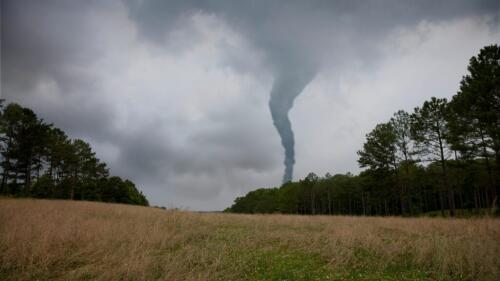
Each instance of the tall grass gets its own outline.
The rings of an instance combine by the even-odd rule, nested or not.
[[[86,202],[16,199],[0,199],[0,280],[500,280],[500,220],[488,218],[460,219],[375,217],[260,215],[206,214],[164,210],[155,208]]]

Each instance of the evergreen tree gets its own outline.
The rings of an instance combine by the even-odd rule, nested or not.
[[[394,114],[390,121],[396,138],[396,145],[397,149],[396,158],[399,167],[396,171],[396,178],[397,183],[400,187],[400,207],[403,214],[407,212],[408,205],[411,203],[407,197],[408,183],[409,185],[408,179],[410,176],[410,167],[413,161],[412,158],[413,153],[412,146],[413,141],[411,139],[411,118],[410,114],[402,110],[400,110]],[[402,166],[404,172],[404,176],[400,176],[399,169]]]
[[[90,145],[81,139],[70,140],[63,131],[39,119],[33,111],[13,103],[4,106],[0,99],[0,148],[2,175],[0,193],[17,196],[30,196],[42,198],[53,198],[107,201],[112,202],[143,205],[149,204],[146,198],[135,186],[133,182],[116,177],[109,178],[107,166],[97,158]]]
[[[490,45],[481,49],[479,54],[470,59],[468,69],[469,73],[463,77],[458,93],[453,98],[450,104],[451,111],[454,112],[451,124],[451,139],[455,146],[464,154],[470,157],[479,156],[485,159],[490,179],[491,191],[495,199],[500,192],[500,47],[497,45]],[[493,183],[492,168],[489,160],[494,157],[496,164],[496,184]]]
[[[448,159],[451,153],[449,146],[446,140],[448,132],[448,117],[447,100],[432,97],[430,101],[425,101],[421,108],[417,107],[411,117],[412,119],[412,138],[416,144],[418,154],[426,161],[439,161],[442,171],[442,181],[446,191],[451,215],[454,216],[455,212],[455,203],[453,189],[449,183],[446,160]],[[441,208],[444,214],[444,203],[441,198]]]
[[[382,170],[388,172],[394,169],[396,164],[397,138],[393,127],[391,123],[384,123],[382,124],[378,124],[366,137],[367,139],[363,146],[362,150],[358,152],[359,157],[358,162],[362,168],[367,167],[374,170]]]

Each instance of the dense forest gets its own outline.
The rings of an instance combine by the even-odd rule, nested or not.
[[[0,158],[1,178],[0,195],[23,197],[52,198],[112,202],[141,205],[149,205],[148,201],[130,180],[123,180],[119,177],[114,176],[110,177],[106,164],[100,161],[92,150],[89,144],[79,139],[71,140],[62,130],[44,122],[31,109],[12,103],[4,106],[4,101],[0,101]]]
[[[374,129],[366,135],[366,140],[358,155],[359,166],[364,169],[359,175],[345,174],[318,176],[312,173],[298,182],[288,182],[277,188],[255,190],[242,197],[236,198],[234,204],[225,211],[240,213],[340,214],[359,215],[410,215],[429,214],[454,216],[460,213],[498,212],[497,196],[500,192],[500,48],[497,44],[482,48],[479,54],[470,59],[467,75],[462,78],[458,93],[450,100],[433,97],[409,113],[402,110],[396,112],[388,122],[376,125]]]

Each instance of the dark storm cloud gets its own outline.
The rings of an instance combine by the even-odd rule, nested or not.
[[[178,201],[195,209],[222,209],[235,196],[251,188],[278,183],[281,171],[278,136],[272,129],[271,115],[266,107],[272,88],[279,101],[287,101],[289,107],[282,110],[282,117],[287,114],[296,97],[322,69],[335,69],[338,74],[349,68],[353,61],[361,61],[367,68],[383,59],[384,41],[399,28],[412,28],[423,21],[444,22],[480,16],[495,18],[488,23],[498,25],[499,1],[448,0],[444,1],[218,1],[141,1],[137,0],[91,1],[1,1],[1,57],[1,97],[31,107],[44,118],[62,128],[72,136],[90,141],[110,165],[112,172],[133,179],[158,205]],[[197,82],[211,88],[214,96],[192,108],[186,106],[208,96],[204,89],[196,89]],[[194,70],[193,65],[216,69],[215,74],[204,69],[190,82]],[[216,94],[235,90],[243,98],[221,98]],[[260,82],[260,87],[246,81],[247,77]],[[226,67],[237,74],[224,76]],[[241,42],[231,42],[237,35],[241,37]],[[225,84],[247,86],[224,88]],[[196,48],[200,45],[204,48],[199,56]],[[205,46],[211,40],[218,41],[215,45]],[[297,69],[305,70],[306,75],[297,74]],[[218,31],[223,39],[213,39]],[[174,80],[186,76],[184,83]],[[176,63],[185,67],[171,67]],[[318,121],[327,124],[332,120]]]
[[[13,84],[29,86],[37,79],[44,75],[50,75],[57,79],[58,86],[65,90],[78,89],[92,80],[91,77],[81,77],[74,71],[80,63],[93,61],[98,58],[100,50],[90,39],[93,32],[92,26],[86,25],[92,12],[104,7],[98,4],[103,1],[47,1],[22,1],[2,1],[2,20],[3,24],[2,37],[2,55],[6,71],[3,78]]]
[[[78,135],[82,137],[89,134],[96,136],[103,135],[110,125],[107,121],[112,117],[107,105],[98,100],[88,99],[88,93],[99,91],[99,80],[97,76],[82,70],[84,66],[89,64],[98,59],[103,50],[91,40],[94,31],[92,25],[87,24],[93,12],[106,7],[99,1],[60,1],[56,2],[30,1],[21,1],[2,1],[2,29],[1,33],[2,39],[1,53],[2,59],[2,96],[10,100],[18,99],[24,101],[26,106],[32,106],[46,113],[45,117],[49,120],[57,122],[58,126],[69,128]],[[55,95],[57,91],[66,95],[66,99],[60,99],[55,103],[39,103],[36,96],[32,96],[33,88],[44,78],[47,82],[47,86],[54,87]]]
[[[131,18],[138,23],[138,27],[144,37],[162,44],[169,29],[178,27],[177,22],[181,22],[193,13],[207,13],[219,16],[266,53],[269,66],[278,72],[299,66],[320,64],[325,60],[344,58],[342,53],[350,49],[357,51],[357,55],[366,59],[370,58],[374,51],[369,45],[355,46],[354,42],[367,44],[389,33],[392,28],[427,20],[445,21],[457,17],[489,14],[498,17],[499,3],[494,0],[480,0],[476,1],[460,0],[428,1],[407,1],[393,0],[351,1],[347,0],[335,1],[267,1],[263,0],[247,1],[214,0],[210,1],[168,1],[154,0],[150,1],[126,0]]]
[[[314,77],[324,63],[342,64],[350,58],[357,57],[363,60],[371,60],[378,57],[376,49],[369,47],[372,43],[378,41],[393,28],[415,23],[417,21],[438,19],[443,20],[459,16],[496,12],[499,5],[497,1],[478,1],[473,3],[469,1],[374,1],[361,2],[345,1],[318,1],[314,2],[292,1],[283,2],[275,1],[246,1],[241,3],[232,1],[187,1],[171,3],[157,0],[149,1],[129,1],[131,15],[139,24],[139,28],[146,37],[161,44],[166,29],[176,26],[172,23],[183,19],[190,13],[214,13],[224,19],[264,52],[268,67],[274,74],[275,82],[271,92],[269,105],[273,122],[280,136],[285,153],[284,161],[285,169],[283,179],[284,183],[292,180],[295,161],[295,138],[288,115],[296,98]],[[168,14],[160,13],[169,10]],[[164,25],[163,31],[158,29]]]

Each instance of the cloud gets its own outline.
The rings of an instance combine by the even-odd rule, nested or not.
[[[65,130],[71,137],[85,139],[91,143],[100,158],[109,164],[112,173],[131,179],[143,190],[153,204],[204,210],[224,209],[236,197],[258,187],[274,186],[280,183],[282,172],[282,149],[268,109],[269,95],[275,77],[280,73],[310,65],[321,70],[297,99],[290,115],[296,135],[296,179],[310,173],[357,171],[355,151],[361,147],[363,137],[376,123],[386,121],[394,111],[401,108],[409,110],[431,96],[450,96],[455,92],[468,60],[485,44],[495,43],[500,38],[497,1],[423,1],[419,2],[385,1],[367,1],[363,5],[349,1],[291,1],[285,6],[279,1],[116,1],[2,1],[2,59],[1,96],[9,101],[18,102],[33,109],[46,120]]]
[[[365,134],[372,130],[377,123],[387,122],[393,113],[400,109],[410,112],[432,96],[449,98],[457,92],[461,78],[467,71],[468,59],[478,53],[479,49],[486,45],[497,43],[500,36],[500,25],[491,22],[491,18],[465,18],[436,23],[423,21],[413,27],[395,31],[380,45],[388,47],[375,68],[361,64],[355,64],[339,73],[337,70],[326,71],[309,85],[304,94],[298,98],[294,109],[291,113],[291,120],[296,125],[297,139],[297,177],[305,177],[308,172],[314,171],[320,174],[354,172],[360,171],[357,164],[356,151],[360,149],[365,139]],[[315,147],[323,149],[310,149]]]

